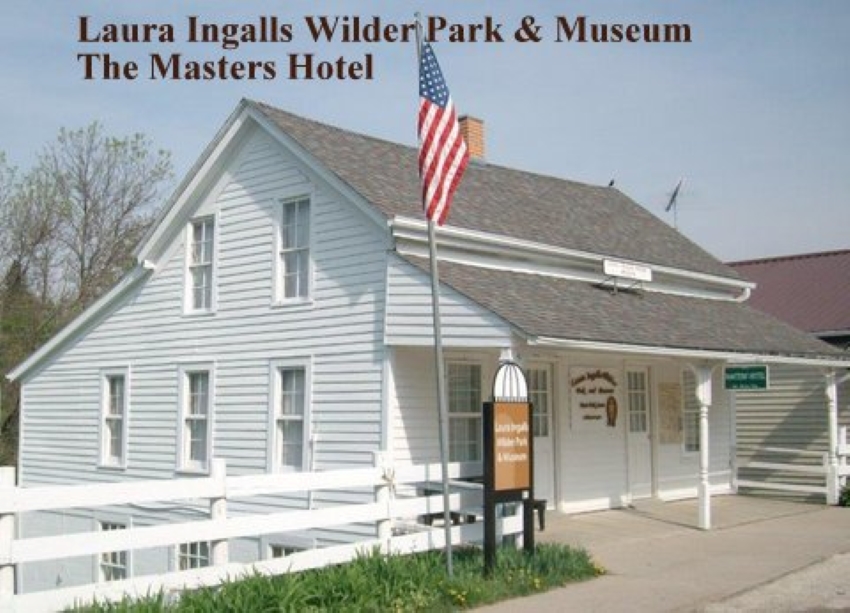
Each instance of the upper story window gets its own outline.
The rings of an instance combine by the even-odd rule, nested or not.
[[[100,428],[101,432],[101,465],[112,467],[125,467],[127,457],[128,394],[127,385],[127,369],[104,372],[102,376],[102,403]]]
[[[212,415],[213,399],[211,369],[190,367],[182,370],[182,381],[178,450],[178,468],[182,470],[197,471],[208,471],[211,452]]]
[[[215,223],[214,217],[208,217],[191,222],[189,232],[189,250],[187,284],[187,310],[191,312],[207,312],[213,310],[214,267]]]
[[[279,234],[277,264],[277,277],[278,281],[277,300],[282,302],[308,298],[310,290],[310,199],[305,197],[282,201]]]

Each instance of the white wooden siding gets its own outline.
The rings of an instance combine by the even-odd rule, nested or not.
[[[435,367],[433,349],[405,347],[394,348],[392,365],[395,393],[391,396],[389,404],[392,439],[392,452],[394,461],[402,464],[411,463],[415,464],[439,461],[440,457]],[[487,400],[490,393],[490,383],[493,379],[499,356],[498,352],[455,352],[446,353],[445,362],[460,361],[476,363],[482,365],[482,399]]]
[[[213,456],[226,458],[233,475],[266,471],[269,362],[277,358],[311,356],[313,361],[313,431],[316,435],[315,467],[369,465],[381,442],[381,399],[387,234],[324,185],[310,185],[303,170],[272,138],[257,130],[244,145],[212,202],[202,201],[198,204],[218,212],[217,310],[213,315],[183,316],[185,232],[180,232],[155,273],[94,327],[26,383],[20,477],[25,485],[173,477],[175,462],[178,367],[182,363],[213,361],[216,369]],[[303,193],[311,194],[314,276],[310,303],[272,307],[275,218],[280,195]],[[99,397],[98,373],[103,367],[131,367],[128,467],[125,471],[97,469]]]
[[[386,344],[391,345],[418,346],[433,347],[433,327],[430,277],[421,270],[392,254],[389,259]],[[505,321],[443,284],[441,288],[441,321],[444,346],[464,348],[494,347],[498,348],[511,346],[512,329]]]
[[[736,392],[736,407],[738,419],[737,441],[740,446],[760,445],[826,451],[828,443],[827,402],[825,391],[825,378],[821,369],[775,365],[771,365],[769,373],[770,387],[765,391]],[[839,394],[839,415],[841,424],[848,424],[848,405],[850,386],[844,385]]]
[[[737,444],[740,449],[738,455],[741,460],[749,460],[755,457],[749,447],[773,447],[826,452],[828,448],[828,411],[823,369],[789,366],[771,365],[769,373],[769,389],[764,391],[736,392],[735,402],[737,417]],[[823,478],[797,474],[770,472],[762,470],[742,469],[739,476],[743,479],[777,481],[790,483],[823,485]],[[850,425],[850,382],[846,382],[838,389],[839,425]],[[812,464],[811,458],[781,456],[781,462]],[[780,461],[776,456],[759,458],[773,462]]]
[[[392,450],[394,461],[404,463],[434,462],[439,460],[438,422],[436,408],[436,382],[433,349],[415,348],[396,348],[393,353],[393,376],[395,384],[395,394],[390,399],[390,422],[392,426]]]
[[[553,416],[557,419],[559,476],[558,490],[560,494],[557,508],[562,511],[571,512],[617,507],[626,503],[628,487],[625,425],[629,418],[622,410],[616,428],[600,427],[598,432],[584,431],[575,428],[571,422],[570,367],[590,367],[608,369],[616,378],[620,407],[626,407],[622,399],[625,389],[622,371],[622,361],[616,359],[585,356],[572,356],[560,355],[556,370],[556,403]]]

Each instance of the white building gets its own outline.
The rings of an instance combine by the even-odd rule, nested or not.
[[[386,451],[395,462],[435,461],[439,458],[426,232],[420,209],[415,149],[310,121],[253,101],[241,102],[179,188],[137,253],[138,264],[117,286],[10,375],[23,383],[19,476],[22,485],[172,478],[208,472],[211,458],[225,458],[233,475],[370,465],[375,451]],[[496,166],[480,159],[472,163],[457,194],[449,223],[439,233],[444,343],[446,347],[452,461],[481,458],[481,402],[486,400],[501,350],[512,348],[528,371],[535,411],[536,496],[562,513],[616,507],[640,498],[702,496],[701,525],[709,526],[709,492],[731,492],[734,424],[729,393],[722,390],[722,366],[727,363],[779,363],[818,369],[846,368],[848,356],[743,304],[752,285],[615,189],[587,185]],[[160,521],[164,513],[192,513],[192,509],[125,508],[114,511],[27,517],[21,529],[29,535]],[[118,575],[205,562],[206,548],[200,544],[115,561]],[[86,561],[21,572],[24,588],[74,582],[98,567]],[[279,542],[242,543],[231,550],[235,560],[349,537],[338,533],[319,533]],[[310,500],[266,500],[259,506],[336,504],[358,494],[340,492]]]

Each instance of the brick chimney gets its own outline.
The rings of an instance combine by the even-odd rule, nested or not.
[[[461,133],[467,145],[471,159],[485,160],[485,140],[484,121],[467,115],[460,117],[458,121]]]

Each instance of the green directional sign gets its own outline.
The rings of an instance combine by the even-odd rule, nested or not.
[[[745,366],[727,366],[724,370],[724,385],[726,390],[764,390],[769,388],[769,382],[768,369],[767,365],[749,365]]]

